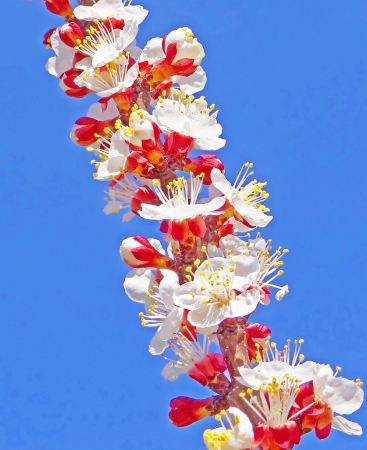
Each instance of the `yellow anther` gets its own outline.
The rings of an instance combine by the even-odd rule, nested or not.
[[[188,267],[186,267],[185,271],[190,273],[191,271],[192,273],[192,267],[190,266]]]
[[[197,259],[194,261],[194,265],[199,266],[200,265],[200,261],[201,260]]]
[[[190,281],[192,281],[192,277],[190,275],[186,275],[186,278]]]
[[[303,354],[300,354],[299,357],[300,362],[303,362],[305,358]]]
[[[194,292],[190,292],[190,294],[194,299],[195,297],[195,293]]]
[[[221,410],[220,413],[220,414],[224,416],[225,414],[226,416],[226,411],[225,410]]]
[[[299,342],[301,344],[303,344],[304,343],[304,339],[300,339]]]
[[[239,397],[244,398],[246,394],[247,393],[241,392],[239,395]]]
[[[221,417],[218,413],[217,415],[216,413],[215,418],[217,421],[221,421]]]
[[[337,366],[336,369],[337,372],[341,372],[341,370],[342,370],[340,366]]]

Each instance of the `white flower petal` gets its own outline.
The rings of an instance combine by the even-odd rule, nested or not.
[[[219,169],[215,168],[214,168],[211,173],[211,179],[214,186],[227,197],[230,197],[232,193],[232,186],[221,171]]]
[[[145,303],[147,299],[147,293],[152,286],[155,282],[155,277],[151,270],[147,269],[134,269],[129,272],[125,279],[124,286],[126,293],[130,299],[136,302],[141,303]]]
[[[108,101],[108,102],[106,110],[104,111],[101,103],[95,103],[90,106],[88,110],[87,116],[94,119],[101,121],[104,121],[113,119],[118,117],[119,116],[119,112],[116,103],[113,99],[112,99]]]
[[[174,303],[178,306],[185,309],[191,309],[194,307],[198,300],[205,300],[206,297],[201,294],[200,287],[194,282],[189,282],[180,286],[174,291],[173,296]],[[190,293],[194,293],[194,297],[192,294]]]
[[[199,308],[190,311],[188,315],[188,319],[192,325],[202,327],[211,327],[217,325],[223,321],[226,317],[222,308],[208,304],[202,304]]]
[[[321,397],[322,397],[323,392],[325,389],[328,378],[332,378],[333,376],[333,371],[330,365],[322,365],[319,369],[316,375],[313,380],[314,390],[315,394]]]
[[[144,62],[146,61],[150,64],[152,64],[156,62],[165,58],[165,55],[162,48],[162,43],[163,39],[158,37],[152,39],[147,43],[142,52],[140,58],[140,62]]]
[[[297,379],[302,383],[305,383],[310,381],[314,379],[321,367],[321,365],[316,363],[312,361],[306,361],[306,362],[298,365],[292,370],[290,376],[291,376]]]
[[[105,19],[108,17],[112,17],[125,20],[134,19],[140,24],[149,12],[141,6],[137,5],[132,5],[124,6],[121,0],[100,0],[91,7],[85,6],[79,6],[74,9],[74,14],[77,19],[90,21],[96,19]]]
[[[187,77],[183,76],[178,76],[178,75],[171,77],[174,84],[176,83],[180,86],[180,90],[187,95],[191,95],[204,89],[205,85],[207,81],[207,77],[205,72],[200,65],[193,74]],[[161,48],[163,55],[164,55],[162,48]]]
[[[226,140],[221,138],[200,138],[195,140],[195,144],[194,148],[198,150],[209,151],[215,151],[220,149],[225,146],[226,142]]]
[[[322,394],[322,399],[331,407],[333,411],[339,414],[350,414],[358,410],[363,402],[364,396],[363,390],[353,381],[340,377],[332,377],[327,379],[325,389]]]
[[[121,208],[122,204],[120,201],[112,200],[114,201],[110,201],[104,206],[103,211],[106,215],[109,215],[113,213],[119,212],[120,208]]]
[[[362,427],[357,423],[348,420],[341,416],[335,416],[332,423],[332,428],[343,432],[349,435],[355,435],[359,436],[362,435]]]
[[[164,304],[168,309],[173,310],[175,306],[173,299],[173,295],[176,289],[180,287],[178,275],[174,272],[170,270],[165,270],[161,270],[163,278],[160,284],[159,289],[160,296]]]

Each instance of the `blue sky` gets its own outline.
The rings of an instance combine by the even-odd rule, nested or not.
[[[89,153],[69,141],[69,130],[76,119],[84,115],[94,98],[70,99],[59,89],[57,81],[43,69],[50,54],[42,46],[43,33],[62,22],[46,10],[42,2],[15,0],[2,4],[2,133],[1,220],[0,385],[0,446],[7,450],[115,450],[148,448],[152,450],[202,448],[202,430],[216,425],[212,418],[185,429],[175,429],[166,418],[170,399],[182,395],[203,398],[211,394],[188,377],[171,383],[159,376],[164,362],[147,351],[151,333],[140,326],[139,307],[125,297],[122,285],[127,269],[118,256],[120,240],[135,233],[148,237],[160,237],[158,226],[137,218],[123,226],[120,215],[104,216],[103,184],[93,180]],[[252,161],[257,180],[267,180],[270,197],[267,203],[275,218],[262,234],[290,250],[285,261],[284,281],[290,285],[290,293],[280,304],[274,300],[268,308],[260,308],[254,319],[271,327],[274,339],[281,345],[288,339],[305,338],[305,358],[341,366],[344,377],[367,379],[366,354],[366,231],[367,51],[366,2],[362,0],[234,0],[230,2],[195,0],[141,1],[151,12],[140,28],[138,43],[142,47],[151,37],[162,36],[180,26],[190,26],[207,51],[203,65],[209,77],[204,96],[218,106],[227,146],[216,154],[225,164],[228,177],[234,180],[241,162]],[[323,443],[309,434],[302,440],[299,449],[366,449],[367,438],[350,437],[336,431]],[[349,418],[367,426],[364,407]]]

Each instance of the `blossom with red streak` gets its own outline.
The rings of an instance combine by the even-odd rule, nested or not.
[[[164,60],[155,65],[151,72],[153,77],[154,82],[159,82],[164,81],[175,75],[188,76],[193,74],[200,64],[205,54],[202,45],[193,36],[191,29],[185,27],[173,31],[163,38],[162,47],[166,57]]]
[[[257,227],[264,227],[272,220],[272,216],[264,214],[270,210],[261,203],[270,196],[263,188],[267,183],[260,183],[255,180],[247,184],[245,184],[248,177],[254,173],[248,171],[252,167],[252,163],[246,163],[241,169],[233,185],[232,186],[220,170],[214,168],[211,173],[211,177],[213,185],[211,195],[216,196],[220,193],[227,197],[230,206],[227,211],[226,218],[235,219],[234,225],[237,231],[243,232],[248,231]]]
[[[139,109],[135,104],[129,117],[129,126],[121,126],[121,133],[123,133],[124,138],[129,144],[130,148],[134,151],[140,151],[144,152],[151,163],[157,164],[163,161],[163,156],[158,147],[158,143],[160,135],[160,130],[155,121],[154,117],[147,112]]]
[[[300,386],[300,391],[295,401],[298,406],[293,408],[292,413],[301,417],[301,428],[304,433],[308,432],[314,429],[317,437],[321,439],[327,438],[333,428],[351,435],[358,435],[362,434],[362,429],[359,424],[350,421],[339,415],[334,416],[334,413],[341,414],[350,414],[356,411],[361,406],[364,396],[363,390],[360,388],[363,384],[359,379],[355,382],[342,377],[337,377],[338,373],[341,369],[338,367],[335,374],[329,365],[320,366],[320,369],[312,381],[307,385]]]

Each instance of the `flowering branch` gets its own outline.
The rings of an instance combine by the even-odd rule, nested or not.
[[[226,146],[215,105],[209,105],[204,97],[193,96],[204,88],[207,78],[201,64],[205,55],[203,47],[188,27],[182,27],[161,38],[152,38],[142,50],[136,44],[138,29],[148,13],[142,6],[131,5],[131,0],[79,0],[75,10],[67,0],[46,0],[47,10],[64,18],[66,22],[44,34],[44,44],[55,53],[46,64],[47,71],[59,80],[60,87],[69,97],[80,98],[92,95],[99,97],[98,102],[91,105],[86,116],[77,119],[71,131],[71,139],[93,155],[94,179],[109,183],[104,211],[107,215],[125,210],[123,222],[129,221],[136,215],[148,221],[158,222],[167,247],[165,251],[158,240],[135,235],[125,239],[120,246],[120,257],[131,269],[124,282],[125,293],[131,300],[144,305],[140,315],[142,326],[156,329],[148,351],[167,360],[161,375],[172,382],[184,373],[216,394],[206,399],[179,397],[171,401],[169,417],[175,426],[182,427],[213,415],[221,427],[203,432],[206,449],[236,450],[251,449],[272,450],[291,449],[300,442],[302,436],[314,430],[319,440],[328,437],[332,428],[351,434],[361,435],[361,426],[342,417],[357,410],[363,402],[362,382],[348,380],[339,376],[340,368],[334,373],[330,366],[306,360],[300,352],[303,340],[296,341],[292,355],[290,341],[280,351],[270,339],[271,330],[264,325],[249,322],[251,315],[270,303],[272,293],[279,302],[288,292],[288,285],[279,285],[286,248],[272,249],[271,240],[265,241],[255,229],[265,227],[273,219],[264,203],[269,195],[264,189],[267,183],[253,179],[252,163],[245,162],[233,184],[224,176],[224,164],[212,153]],[[201,198],[204,185],[208,186],[209,198]],[[192,156],[194,150],[205,153]]]

